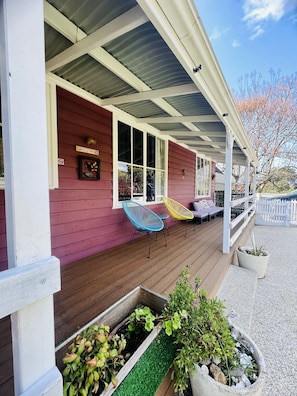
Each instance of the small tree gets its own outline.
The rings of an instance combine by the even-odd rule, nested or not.
[[[240,87],[238,92],[234,93],[236,103],[242,119],[245,128],[249,136],[252,145],[255,150],[259,160],[260,165],[258,171],[260,176],[257,183],[257,189],[260,193],[265,190],[265,186],[269,185],[272,186],[272,180],[280,168],[289,168],[297,164],[297,73],[291,76],[281,77],[279,72],[277,73],[272,70],[270,71],[271,81],[264,81],[261,76],[255,72],[240,81]]]

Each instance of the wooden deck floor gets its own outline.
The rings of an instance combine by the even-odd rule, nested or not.
[[[125,244],[68,265],[61,268],[62,290],[54,295],[55,311],[56,345],[60,343],[83,325],[87,323],[121,297],[138,285],[143,285],[159,293],[168,295],[173,288],[179,274],[185,266],[189,266],[192,278],[199,274],[202,281],[201,287],[208,291],[209,296],[215,295],[233,259],[234,249],[228,254],[222,254],[223,219],[219,217],[195,226],[188,224],[187,236],[185,238],[185,224],[178,223],[169,228],[169,235],[166,235],[167,241],[167,247],[164,246],[163,234],[159,234],[157,240],[153,237],[152,241],[151,256],[147,259],[148,241],[146,237],[135,240],[132,244]],[[13,395],[10,323],[9,318],[5,318],[0,321],[0,395]],[[61,356],[57,352],[57,365],[60,366]],[[245,237],[245,233],[241,239]]]

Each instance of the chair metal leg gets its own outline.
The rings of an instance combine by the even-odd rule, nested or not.
[[[164,239],[165,247],[167,247],[166,232],[165,228],[164,226],[163,231]]]
[[[185,221],[186,225],[185,232],[185,238],[187,235],[187,230],[188,222],[192,221],[191,220],[187,220]]]
[[[149,246],[147,258],[150,258],[151,242],[151,239],[152,233],[148,233],[149,237]]]

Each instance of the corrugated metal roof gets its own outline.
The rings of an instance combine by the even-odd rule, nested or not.
[[[103,44],[100,53],[96,52],[96,43],[93,52],[87,51],[68,61],[66,56],[62,66],[52,67],[52,72],[64,79],[101,99],[113,98],[134,93],[152,90],[163,90],[169,87],[177,87],[186,84],[193,84],[193,78],[186,70],[160,34],[150,20],[142,19],[137,26],[130,28],[131,21],[127,24],[128,28]],[[70,50],[75,52],[75,46],[85,36],[95,34],[99,28],[105,29],[102,35],[107,34],[109,25],[118,17],[122,17],[129,11],[145,17],[136,0],[48,0],[45,9],[45,36],[46,60],[56,60],[55,56],[62,56]],[[191,116],[213,116],[217,113],[197,87],[196,92],[175,94],[167,97],[161,94],[152,99],[140,98],[136,101],[125,101],[113,105],[138,119],[154,117]],[[210,145],[212,153],[207,150],[208,146],[197,147],[193,142],[193,131],[197,133],[196,142],[203,140],[224,141],[226,136],[226,130],[223,120],[218,119],[214,122],[200,122],[195,120],[186,123],[173,121],[168,123],[168,118],[166,123],[145,121],[161,131],[169,131],[183,130],[181,134],[171,134],[173,138],[184,143],[187,138],[189,147],[194,149],[201,153],[205,152],[214,159],[222,154],[222,148]],[[235,140],[235,148],[234,152],[238,152],[237,159],[243,163],[247,159]],[[208,132],[221,132],[221,138],[208,136],[199,137],[199,131]],[[122,22],[118,22],[118,27],[122,29]]]

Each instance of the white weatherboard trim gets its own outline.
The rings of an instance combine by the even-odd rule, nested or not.
[[[33,264],[17,267],[0,272],[0,299],[1,303],[0,308],[0,318],[2,318],[35,302],[55,293],[60,290],[61,283],[60,278],[60,264],[58,259],[52,256],[52,257],[41,262],[37,262]]]
[[[47,103],[46,101],[47,109],[47,126],[48,148],[49,180],[49,188],[54,189],[59,187],[58,168],[58,143],[57,120],[57,104],[56,85],[50,81],[46,81],[46,89]]]

